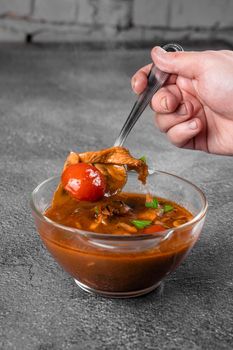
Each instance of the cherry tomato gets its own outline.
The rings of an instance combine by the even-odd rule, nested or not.
[[[143,233],[147,233],[147,234],[159,232],[166,230],[162,225],[156,224],[154,225],[152,225],[148,227],[144,228]]]
[[[79,163],[77,164],[71,165],[65,169],[62,175],[62,184],[65,190],[74,198],[78,200],[89,201],[96,201],[103,197],[105,192],[106,186],[106,181],[104,175],[94,166],[89,164],[83,163]]]

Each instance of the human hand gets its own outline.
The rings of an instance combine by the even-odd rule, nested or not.
[[[186,148],[204,151],[217,154],[228,155],[233,155],[233,51],[226,51],[180,52],[167,52],[159,47],[155,47],[151,53],[152,59],[156,66],[164,72],[172,73],[166,85],[155,94],[151,102],[152,109],[156,112],[155,119],[155,124],[162,132],[166,133],[169,140],[176,146]],[[134,91],[139,94],[146,88],[147,82],[147,76],[152,65],[147,65],[139,70],[132,78],[132,86]]]

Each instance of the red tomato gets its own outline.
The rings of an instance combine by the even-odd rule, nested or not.
[[[152,225],[148,227],[144,228],[143,233],[147,233],[147,234],[159,232],[166,230],[162,225],[156,224],[154,225]]]
[[[84,163],[79,163],[77,164],[71,165],[66,168],[62,175],[62,184],[65,190],[74,198],[78,200],[89,201],[96,201],[103,197],[105,192],[106,186],[106,181],[104,176],[95,166]]]

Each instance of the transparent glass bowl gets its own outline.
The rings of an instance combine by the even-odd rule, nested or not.
[[[76,283],[84,290],[111,297],[133,297],[148,293],[157,287],[165,277],[175,269],[187,255],[199,237],[205,219],[207,208],[207,201],[201,190],[190,182],[172,174],[156,171],[148,176],[147,187],[141,185],[135,173],[129,173],[127,183],[123,191],[137,193],[145,193],[149,189],[153,195],[171,200],[183,206],[193,214],[194,218],[189,222],[178,227],[154,234],[128,235],[116,235],[95,233],[69,227],[58,224],[44,216],[45,210],[50,206],[53,194],[61,177],[55,177],[48,179],[39,185],[32,193],[31,206],[37,229],[43,242],[56,261],[74,278]]]

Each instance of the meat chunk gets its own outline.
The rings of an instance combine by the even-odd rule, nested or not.
[[[106,191],[107,194],[110,195],[116,194],[118,192],[123,188],[126,183],[127,179],[127,174],[126,170],[124,166],[121,166],[109,164],[95,164],[95,167],[105,176],[107,184]]]
[[[111,217],[112,216],[120,216],[125,215],[132,209],[122,201],[113,201],[110,203],[108,203],[102,206],[101,205],[100,211],[103,215]]]
[[[127,149],[119,146],[117,147],[113,147],[106,149],[94,152],[90,152],[80,153],[79,156],[81,161],[87,163],[96,164],[108,164],[106,165],[112,164],[120,166],[127,166],[130,170],[134,170],[138,173],[140,182],[141,180],[144,185],[148,174],[148,168],[145,162],[142,160],[134,158]]]

